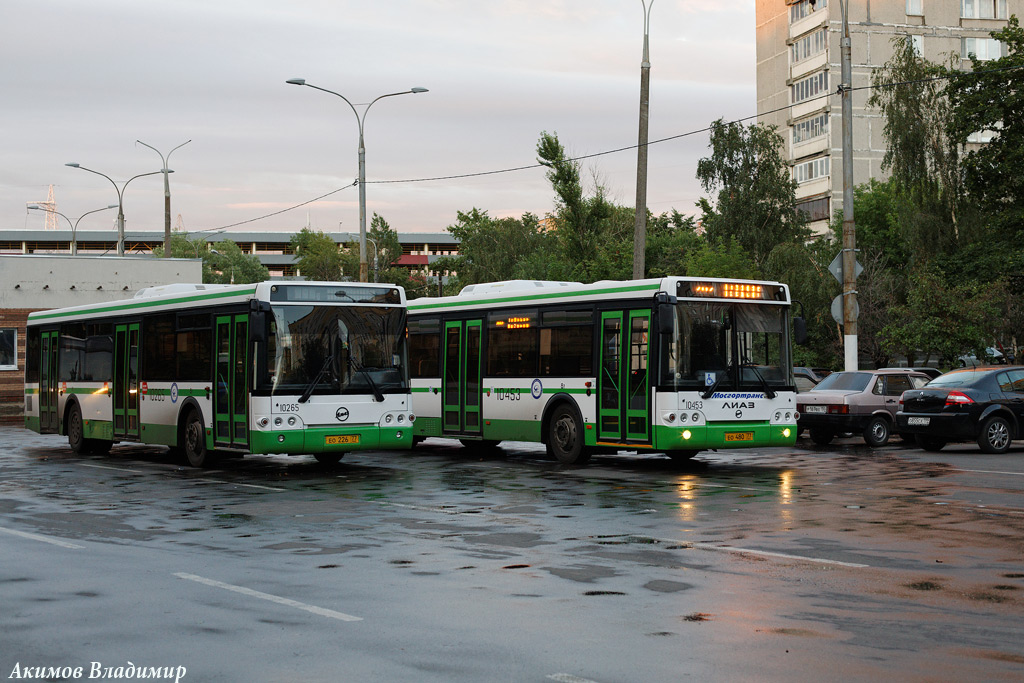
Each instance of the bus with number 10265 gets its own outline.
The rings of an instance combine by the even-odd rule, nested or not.
[[[329,282],[265,282],[245,285],[170,285],[141,289],[133,299],[30,313],[28,320],[25,386],[25,427],[36,432],[66,435],[72,451],[103,453],[119,442],[166,445],[195,467],[207,466],[215,452],[234,453],[312,454],[321,462],[333,464],[351,450],[409,448],[412,443],[412,414],[407,369],[405,293],[394,285]]]
[[[410,372],[417,442],[428,437],[459,438],[467,447],[492,448],[504,440],[543,442],[549,454],[566,464],[585,463],[594,452],[626,450],[664,453],[676,460],[687,460],[704,450],[793,445],[797,435],[797,404],[791,357],[791,322],[802,331],[802,319],[792,319],[788,286],[775,282],[685,277],[631,281],[607,281],[590,284],[537,281],[512,281],[466,286],[458,296],[417,299],[409,303]]]

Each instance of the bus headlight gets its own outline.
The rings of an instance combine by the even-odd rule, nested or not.
[[[406,417],[402,414],[398,414],[396,419],[399,424],[403,423],[405,418]]]
[[[264,428],[268,426],[270,422],[269,418],[265,417],[258,418],[260,419],[257,422],[258,426],[262,428]]]
[[[415,422],[416,418],[415,414],[410,414],[409,417],[409,422],[411,423]]]
[[[675,421],[676,417],[675,413],[668,413],[665,417],[666,422],[671,423]]]
[[[288,420],[287,421],[289,426],[294,426],[296,423],[296,418],[293,416],[289,416]]]
[[[392,416],[391,414],[387,414],[385,417],[385,423],[390,423],[392,420]]]
[[[275,427],[276,426],[281,426],[283,422],[282,418],[277,416],[274,420]]]

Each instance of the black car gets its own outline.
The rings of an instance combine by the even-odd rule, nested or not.
[[[975,440],[985,453],[1004,453],[1013,439],[1022,438],[1021,426],[1024,422],[1024,366],[1000,366],[996,367],[973,367],[954,370],[931,381],[923,388],[904,391],[896,417],[897,430],[902,433],[915,435],[918,445],[927,450],[938,451],[950,442]]]

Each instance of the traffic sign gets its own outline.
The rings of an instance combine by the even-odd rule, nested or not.
[[[833,259],[828,268],[829,270],[840,284],[844,284],[842,264],[843,259],[842,258],[843,254],[842,251]],[[855,261],[854,274],[854,280],[863,272],[863,266],[859,262]]]
[[[831,306],[831,314],[833,318],[837,323],[842,324],[844,323],[843,314],[843,295],[839,294],[833,300]],[[853,317],[856,321],[859,317],[859,304],[855,299],[854,304],[854,313]]]

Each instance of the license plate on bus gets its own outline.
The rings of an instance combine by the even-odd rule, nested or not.
[[[740,441],[754,441],[754,432],[735,432],[733,433],[725,433],[724,438],[725,442]]]
[[[325,436],[325,445],[359,444],[359,435],[339,435],[337,436]]]
[[[806,405],[803,410],[804,413],[811,414],[823,414],[827,412],[827,406],[823,405]]]
[[[928,426],[930,423],[930,417],[909,417],[907,422],[909,426]]]

